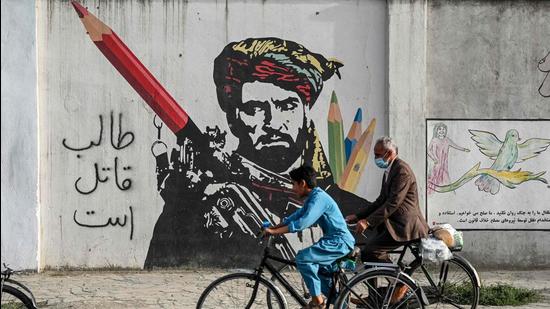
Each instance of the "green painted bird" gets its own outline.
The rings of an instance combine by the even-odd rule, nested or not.
[[[486,131],[472,130],[468,130],[472,135],[471,137],[476,143],[482,153],[490,158],[494,161],[490,168],[497,171],[504,170],[511,170],[516,163],[520,163],[531,158],[535,157],[547,149],[550,144],[550,139],[531,138],[518,145],[520,139],[518,131],[514,129],[507,130],[504,142],[500,141],[494,134]],[[494,195],[498,193],[500,188],[500,184],[498,180],[488,175],[483,175],[477,179],[475,183],[479,190],[487,192]]]

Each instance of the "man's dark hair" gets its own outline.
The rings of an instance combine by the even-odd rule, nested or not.
[[[290,171],[289,175],[292,180],[297,182],[301,182],[303,180],[305,181],[308,187],[312,189],[313,188],[317,186],[316,178],[317,176],[316,172],[312,167],[305,165],[297,168],[291,171]]]

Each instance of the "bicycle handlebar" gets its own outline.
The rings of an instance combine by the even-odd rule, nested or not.
[[[1,275],[3,279],[9,279],[11,275],[17,272],[10,268],[4,263],[3,262],[3,267],[6,269],[1,271]]]
[[[267,228],[272,227],[270,223],[268,221],[264,221],[262,225],[262,226],[261,230],[257,233],[257,237],[261,239],[260,243],[262,243],[265,238],[267,238],[266,249],[270,247],[271,247],[273,238],[274,235],[270,234],[266,234],[265,231]]]

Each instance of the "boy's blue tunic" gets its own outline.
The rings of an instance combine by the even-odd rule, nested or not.
[[[312,296],[317,296],[321,294],[328,295],[331,280],[330,271],[330,265],[337,259],[346,255],[353,249],[355,241],[348,229],[344,218],[337,204],[326,192],[316,186],[310,193],[303,206],[291,215],[283,220],[283,224],[288,226],[289,232],[299,232],[315,224],[319,225],[323,232],[323,237],[317,242],[311,246],[299,251],[296,257],[297,268],[301,273],[308,288]]]

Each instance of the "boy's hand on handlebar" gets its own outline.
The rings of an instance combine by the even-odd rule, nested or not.
[[[349,215],[345,217],[345,221],[348,223],[355,223],[357,220],[357,216],[354,214],[350,215]]]
[[[368,227],[369,225],[365,218],[357,222],[356,229],[356,233],[360,234],[364,232]]]
[[[264,229],[264,233],[269,236],[270,235],[277,235],[284,234],[289,232],[288,227],[289,226],[284,225],[281,227],[272,227],[266,228]]]
[[[280,223],[274,226],[270,227],[272,229],[276,229],[281,227],[285,225],[282,223]]]

